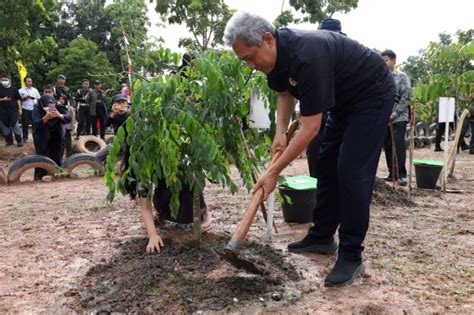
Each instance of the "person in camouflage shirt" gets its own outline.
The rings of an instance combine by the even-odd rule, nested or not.
[[[406,152],[405,139],[406,127],[409,120],[409,111],[411,91],[411,87],[410,80],[405,73],[395,70],[396,60],[396,54],[391,50],[384,50],[381,54],[394,78],[396,86],[396,94],[394,107],[390,117],[389,126],[384,146],[387,165],[389,173],[387,180],[392,181],[394,176],[398,180],[400,185],[404,186],[407,184],[406,177],[407,173],[405,165],[406,161]],[[392,174],[393,167],[392,138],[390,129],[392,128],[398,168],[398,174]]]

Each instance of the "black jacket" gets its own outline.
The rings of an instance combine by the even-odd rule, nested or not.
[[[64,117],[64,122],[57,118],[53,119],[49,121],[45,124],[43,121],[43,117],[46,115],[46,111],[42,107],[43,103],[41,102],[42,98],[34,107],[32,114],[33,126],[33,135],[35,146],[39,147],[42,151],[46,151],[52,133],[59,133],[61,136],[61,140],[63,137],[63,133],[62,124],[71,123],[71,118],[65,106],[59,104],[55,104],[57,109]]]

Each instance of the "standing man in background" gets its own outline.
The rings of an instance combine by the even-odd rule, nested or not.
[[[100,137],[105,140],[105,125],[107,113],[106,110],[106,93],[102,90],[101,81],[97,79],[94,83],[94,90],[90,91],[86,97],[86,101],[90,106],[90,111],[92,126],[93,135],[96,136],[98,135],[98,121],[100,125]]]
[[[86,97],[90,91],[89,82],[86,78],[82,80],[82,88],[77,90],[75,98],[77,106],[77,128],[76,135],[75,139],[78,140],[81,135],[83,129],[88,136],[91,130],[91,126],[90,105],[86,102]]]
[[[66,76],[63,74],[59,74],[57,78],[57,83],[55,87],[55,89],[54,96],[57,101],[61,95],[65,95],[67,99],[66,106],[69,105],[69,101],[71,100],[70,93],[70,88],[65,85],[66,81]]]
[[[409,120],[409,115],[411,88],[410,80],[406,74],[395,69],[396,61],[396,54],[391,50],[384,50],[381,54],[388,68],[392,74],[395,82],[396,88],[395,104],[389,121],[389,126],[387,130],[387,134],[384,145],[385,155],[389,174],[386,180],[388,181],[397,180],[401,186],[406,186],[407,182],[406,178],[407,174],[406,165],[406,152],[405,137],[407,124]],[[396,161],[392,159],[394,155],[392,148],[392,136],[394,144]],[[397,166],[398,174],[393,174],[394,162]]]
[[[22,104],[22,114],[21,119],[22,129],[23,143],[27,143],[28,139],[28,129],[30,124],[32,124],[32,114],[34,106],[38,101],[41,97],[37,89],[32,86],[33,80],[29,77],[25,77],[24,80],[25,87],[19,90],[20,95]]]
[[[12,86],[11,79],[9,75],[4,74],[0,76],[1,83],[0,88],[0,119],[2,122],[2,132],[6,141],[6,146],[13,145],[13,133],[19,147],[23,146],[21,131],[18,121],[19,116],[21,112],[21,99],[17,89]]]

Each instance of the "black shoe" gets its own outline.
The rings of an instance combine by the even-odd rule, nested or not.
[[[460,147],[462,151],[463,150],[464,152],[464,150],[468,150],[469,149],[469,145],[468,145],[465,143],[461,143]]]
[[[386,181],[390,182],[394,180],[392,176],[390,175],[385,178],[383,179]]]
[[[13,143],[6,143],[6,147],[13,145]]]
[[[23,147],[23,143],[22,142],[18,142],[17,145],[19,147]]]
[[[407,179],[405,177],[401,177],[398,182],[400,186],[406,186],[407,184]]]
[[[357,277],[361,273],[366,269],[361,261],[351,261],[338,258],[333,268],[330,272],[326,277],[324,283],[325,287],[337,287],[342,286],[353,283],[353,282]]]
[[[441,147],[437,147],[433,150],[436,152],[443,152],[444,151]]]
[[[326,240],[321,240],[314,237],[308,234],[303,240],[289,244],[288,246],[288,250],[295,253],[308,252],[317,252],[325,254],[333,253],[337,250],[338,246],[333,237]]]
[[[29,139],[23,139],[23,144],[27,144],[28,140]]]

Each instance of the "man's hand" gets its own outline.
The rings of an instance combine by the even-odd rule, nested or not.
[[[146,248],[146,252],[148,253],[152,253],[156,251],[158,253],[160,253],[161,247],[164,247],[164,244],[162,239],[160,235],[158,234],[154,234],[156,235],[151,236],[149,240],[148,244]]]
[[[277,182],[278,177],[278,173],[274,173],[269,170],[268,170],[263,174],[262,174],[255,185],[253,189],[253,193],[257,192],[260,188],[263,188],[263,200],[266,200],[269,194],[275,190]]]
[[[391,115],[389,119],[389,123],[393,123],[395,119],[395,117]]]
[[[271,152],[273,157],[278,152],[282,152],[286,149],[287,145],[286,133],[276,133],[274,137]]]

